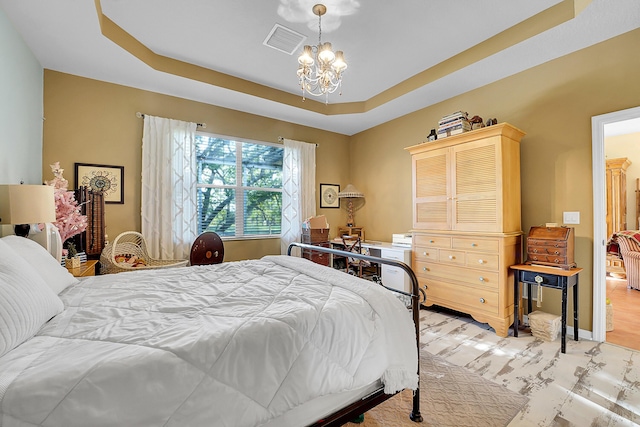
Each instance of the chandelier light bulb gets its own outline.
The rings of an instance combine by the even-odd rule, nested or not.
[[[305,45],[303,49],[303,53],[299,56],[298,61],[300,65],[311,67],[309,66],[313,66],[314,62],[312,50],[312,47],[308,45]]]
[[[347,64],[344,59],[344,55],[342,51],[337,51],[335,55],[335,59],[332,65],[333,69],[338,73],[340,73],[346,69],[347,68]]]
[[[320,61],[328,65],[330,65],[335,59],[335,55],[332,49],[331,43],[327,42],[323,43],[320,47],[319,45],[319,50],[318,57]]]

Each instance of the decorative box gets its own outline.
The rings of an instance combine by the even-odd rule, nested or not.
[[[531,228],[527,237],[527,259],[526,264],[535,264],[539,265],[559,267],[566,270],[576,266],[574,255],[574,245],[575,239],[573,227],[553,227],[535,226]]]
[[[73,258],[68,258],[65,260],[65,264],[67,268],[79,268],[81,263],[81,261],[79,257],[75,257]]]

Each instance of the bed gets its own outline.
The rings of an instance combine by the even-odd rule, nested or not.
[[[28,239],[10,236],[0,239],[0,426],[268,426],[340,425],[403,389],[416,389],[411,419],[421,421],[418,399],[417,327],[405,302],[378,285],[298,257],[269,256],[256,260],[158,270],[138,271],[77,279],[70,275],[43,248]],[[410,304],[417,309],[417,295]]]

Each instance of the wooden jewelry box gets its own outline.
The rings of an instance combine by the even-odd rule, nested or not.
[[[535,226],[531,228],[527,237],[527,259],[526,264],[533,264],[558,267],[567,270],[577,266],[575,262],[574,251],[575,236],[573,227],[553,227]]]

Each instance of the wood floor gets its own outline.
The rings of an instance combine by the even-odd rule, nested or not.
[[[606,284],[607,288],[606,292],[606,296],[611,302],[613,306],[613,330],[606,333],[606,342],[619,345],[636,350],[640,350],[640,290],[628,289],[626,280],[607,277]]]

